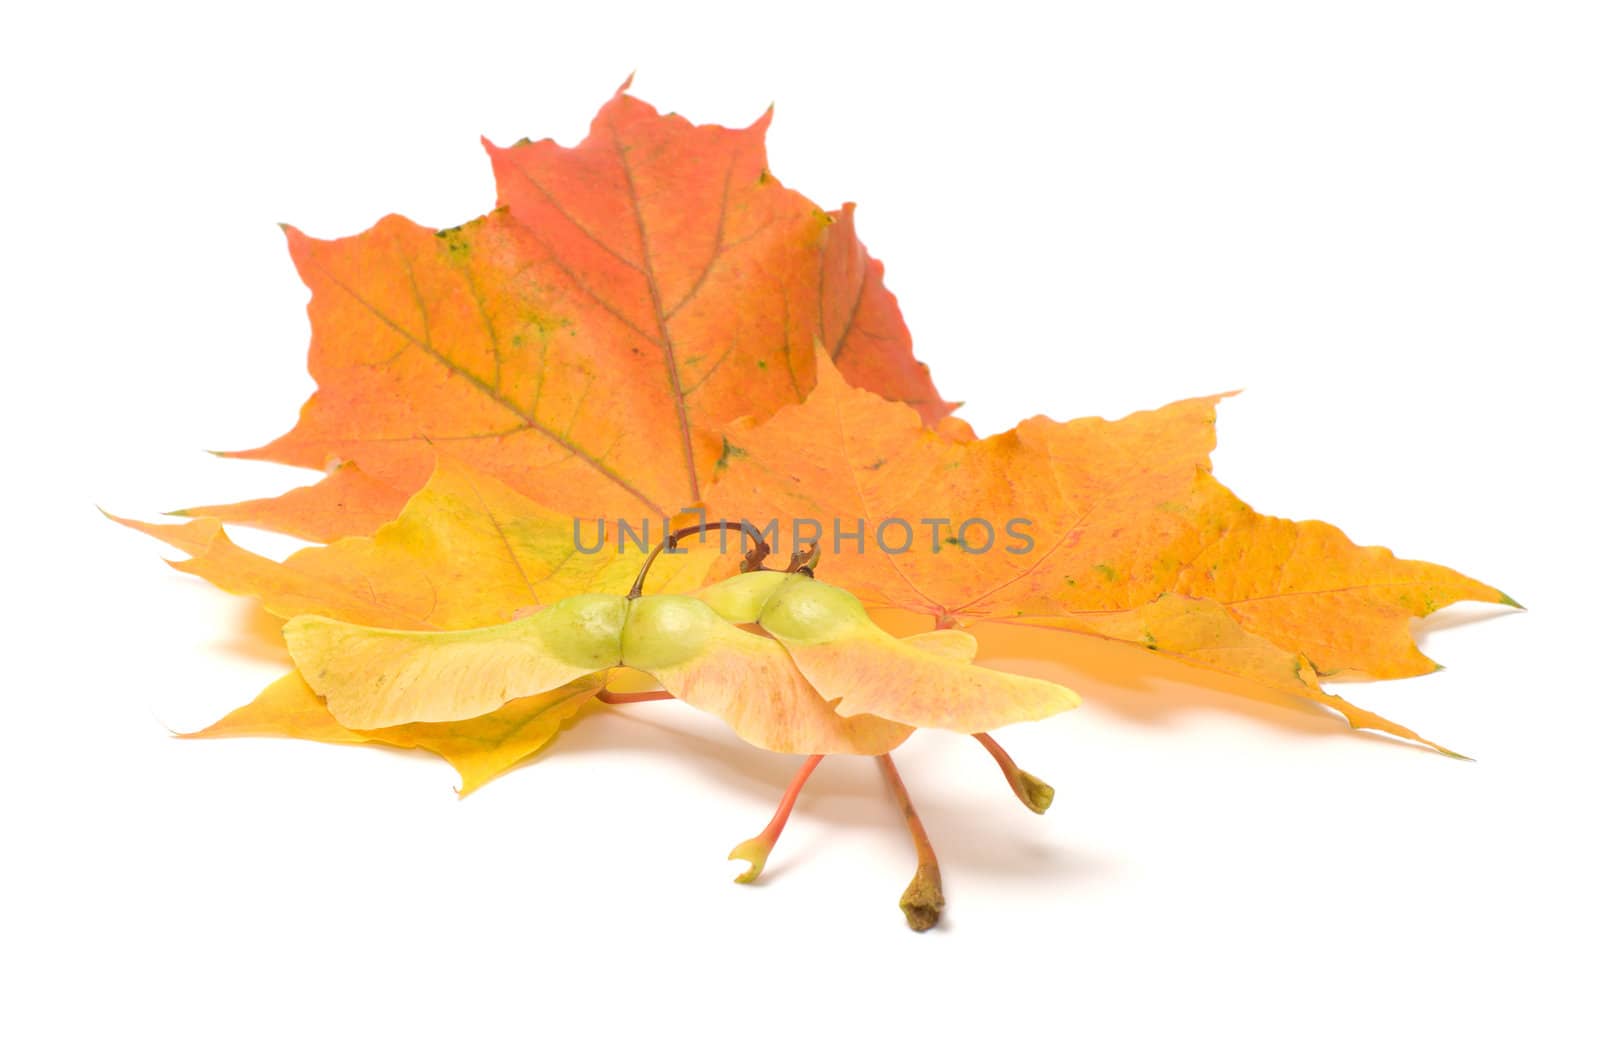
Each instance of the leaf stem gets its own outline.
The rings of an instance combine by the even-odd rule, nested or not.
[[[1019,769],[1007,752],[989,734],[980,732],[972,735],[992,756],[1001,769],[1012,790],[1025,807],[1037,814],[1043,814],[1051,805],[1055,792],[1053,787],[1029,773]]]
[[[808,757],[793,777],[768,825],[760,834],[737,845],[729,854],[729,860],[741,859],[749,861],[750,867],[736,878],[736,882],[747,883],[755,881],[762,871],[766,861],[785,826],[801,790],[818,764],[823,758],[823,754],[816,754]]]
[[[643,563],[639,573],[628,595],[628,599],[636,599],[642,595],[644,581],[655,560],[664,549],[672,550],[682,538],[716,529],[736,529],[755,540],[763,550],[763,556],[771,551],[760,532],[748,521],[719,520],[712,522],[702,522],[690,527],[680,529],[667,536],[652,550]]]
[[[900,906],[911,929],[921,932],[929,929],[938,923],[944,903],[941,878],[936,855],[903,781],[890,755],[886,753],[877,757],[884,775],[897,800],[916,849],[918,864],[914,877],[901,897]]]

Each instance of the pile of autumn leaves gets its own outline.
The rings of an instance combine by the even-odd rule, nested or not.
[[[310,368],[318,386],[293,429],[267,446],[234,455],[327,470],[323,481],[277,498],[188,510],[183,525],[129,523],[190,555],[176,567],[258,600],[276,617],[318,614],[370,626],[435,631],[490,625],[577,593],[627,591],[641,555],[578,550],[573,519],[582,519],[590,548],[596,520],[683,524],[685,510],[789,528],[801,518],[825,530],[822,574],[904,629],[962,626],[991,644],[1017,625],[1057,632],[1065,656],[1074,638],[1107,639],[1334,707],[1358,726],[1425,740],[1322,690],[1320,678],[1342,672],[1387,679],[1434,670],[1412,641],[1409,620],[1462,599],[1509,602],[1499,591],[1445,568],[1354,545],[1331,525],[1263,517],[1210,474],[1216,398],[1193,399],[1116,421],[1029,419],[1007,433],[979,440],[936,393],[889,292],[854,230],[851,207],[827,213],[767,173],[764,118],[744,131],[694,125],[619,93],[575,149],[544,141],[487,148],[498,184],[498,208],[459,228],[435,232],[393,215],[358,236],[324,242],[288,229],[290,253],[312,294]],[[341,727],[296,672],[205,731],[426,748],[452,761],[469,791],[535,751],[593,701],[606,676],[467,721],[354,731]],[[659,560],[649,592],[689,591],[728,571],[728,560],[712,549]],[[1032,549],[967,549],[961,536],[925,534],[978,518],[997,528],[1024,516]],[[222,529],[227,522],[287,533],[317,543],[279,564],[239,548]],[[917,531],[903,553],[874,548],[875,529],[903,524]],[[865,549],[825,550],[834,528],[865,529]]]

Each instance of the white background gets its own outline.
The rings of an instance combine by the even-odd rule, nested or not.
[[[4,140],[5,754],[0,776],[0,1048],[9,1059],[200,1059],[691,1058],[1595,1059],[1593,429],[1600,270],[1599,43],[1592,5],[1519,2],[888,7],[733,5],[430,4],[425,8],[57,6],[4,17]],[[593,112],[633,69],[638,96],[700,122],[746,123],[777,101],[769,153],[778,178],[828,207],[850,199],[940,387],[985,432],[1034,413],[1111,416],[1225,388],[1218,475],[1264,512],[1334,520],[1357,540],[1456,566],[1508,590],[1531,611],[1457,610],[1422,626],[1425,646],[1449,671],[1344,693],[1479,760],[1457,764],[1291,707],[1264,707],[1161,669],[1136,689],[1063,668],[1090,706],[1004,735],[1021,763],[1058,786],[1057,806],[1041,820],[1018,808],[976,744],[932,735],[912,742],[901,765],[942,855],[950,908],[939,932],[910,934],[895,906],[913,857],[872,763],[825,761],[757,889],[734,886],[725,850],[761,827],[794,764],[747,748],[682,706],[642,706],[585,722],[535,763],[458,802],[449,766],[425,756],[264,740],[185,744],[167,737],[245,702],[285,664],[238,631],[251,609],[159,563],[170,551],[101,520],[94,504],[132,516],[279,491],[310,476],[206,455],[275,437],[307,395],[305,299],[274,222],[339,237],[392,210],[443,227],[492,207],[492,176],[475,138],[581,137]]]

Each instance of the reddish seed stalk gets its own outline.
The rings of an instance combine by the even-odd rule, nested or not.
[[[596,699],[605,704],[622,704],[670,699],[675,696],[667,691],[663,690],[636,692],[615,692],[603,689],[596,694]]]
[[[793,777],[768,825],[760,834],[741,843],[732,850],[728,859],[743,859],[750,862],[750,868],[738,876],[736,881],[746,883],[754,881],[762,871],[766,860],[784,828],[802,789],[816,767],[824,757],[821,753],[808,757]]]
[[[944,903],[941,878],[936,855],[899,772],[888,753],[877,757],[884,775],[897,800],[915,846],[918,862],[916,873],[901,898],[900,906],[911,928],[920,932],[937,925]]]
[[[767,841],[769,846],[775,843],[783,830],[802,789],[817,766],[823,758],[823,754],[816,754],[808,757],[793,777],[768,825],[759,836]]]
[[[987,749],[999,766],[1012,790],[1025,807],[1038,814],[1042,814],[1049,808],[1054,796],[1053,787],[1034,776],[1018,768],[1010,756],[989,734],[979,732],[972,736]]]

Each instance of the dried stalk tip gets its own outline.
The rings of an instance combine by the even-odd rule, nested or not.
[[[772,841],[761,834],[738,844],[729,854],[728,860],[747,860],[750,865],[748,869],[736,876],[735,882],[746,884],[756,881],[763,870],[772,848]]]
[[[736,877],[736,882],[748,884],[755,881],[761,873],[768,858],[783,830],[801,791],[813,771],[823,758],[823,754],[813,754],[804,761],[792,779],[767,827],[759,834],[737,845],[729,854],[729,860],[746,859],[751,865],[747,870]]]
[[[1008,784],[1020,801],[1032,812],[1042,815],[1050,806],[1054,797],[1054,788],[1042,780],[1019,768],[1008,754],[989,734],[979,732],[972,736],[990,753],[1002,771]]]
[[[901,897],[900,906],[911,929],[922,932],[934,927],[939,921],[944,905],[940,875],[936,866],[919,866],[916,875]]]
[[[1036,814],[1043,814],[1052,804],[1055,792],[1052,786],[1028,772],[1019,770],[1014,791],[1025,806]]]

